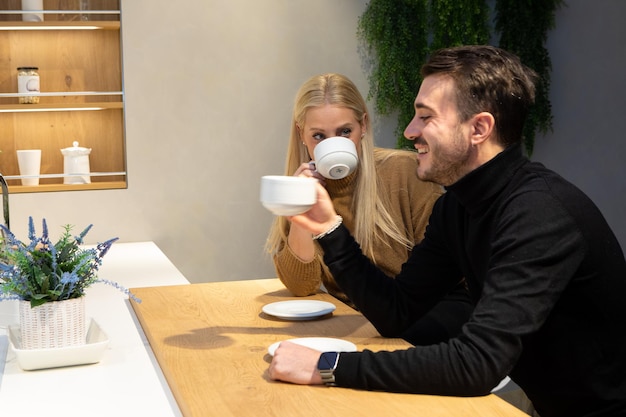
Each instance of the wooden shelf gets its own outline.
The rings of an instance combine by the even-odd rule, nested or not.
[[[37,192],[69,191],[94,190],[117,189],[125,189],[127,186],[126,181],[109,181],[107,182],[93,182],[89,184],[41,184],[37,186],[8,185],[10,195],[11,194]]]
[[[0,104],[0,113],[23,112],[54,111],[79,111],[96,110],[119,109],[123,108],[123,102],[88,102],[86,103],[72,103],[44,104],[40,103],[36,104]]]
[[[51,21],[35,22],[13,21],[0,21],[0,31],[27,30],[101,30],[120,30],[120,21]]]
[[[71,103],[49,104],[20,104],[16,105],[6,104],[0,104],[0,113],[32,112],[51,111],[85,111],[94,110],[121,109],[123,108],[123,103],[119,102],[92,102],[88,103]]]

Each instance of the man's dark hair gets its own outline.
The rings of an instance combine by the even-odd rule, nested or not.
[[[424,78],[430,75],[442,74],[452,78],[457,88],[457,106],[461,121],[466,121],[475,114],[486,111],[494,116],[496,133],[501,144],[506,147],[522,141],[522,131],[530,106],[534,103],[537,74],[531,69],[522,64],[517,56],[499,48],[483,45],[446,48],[436,51],[422,67],[421,72]]]

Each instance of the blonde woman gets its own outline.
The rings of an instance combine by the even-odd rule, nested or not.
[[[420,181],[417,177],[417,162],[414,152],[375,148],[372,133],[371,124],[364,99],[352,81],[339,74],[323,74],[311,78],[302,85],[296,96],[286,162],[286,175],[315,177],[325,186],[337,211],[367,257],[390,277],[397,275],[410,254],[412,247],[422,239],[433,204],[444,193],[441,187],[433,183]],[[315,293],[322,287],[335,297],[349,305],[353,305],[336,283],[323,261],[323,252],[309,232],[289,222],[286,217],[276,217],[267,241],[267,250],[273,257],[277,275],[286,287],[296,296],[305,296]],[[472,308],[467,291],[462,282],[457,289],[402,335],[397,335],[415,344],[434,343],[456,335],[469,316]],[[314,147],[324,139],[335,136],[343,136],[353,141],[357,149],[359,160],[358,168],[346,178],[333,180],[322,177],[311,162]]]

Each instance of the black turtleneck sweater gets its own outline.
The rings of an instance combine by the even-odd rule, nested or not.
[[[434,207],[424,240],[416,247],[396,279],[389,280],[365,258],[344,226],[319,240],[325,252],[325,261],[339,285],[382,335],[395,334],[426,311],[464,276],[477,307],[460,335],[446,343],[412,348],[403,351],[342,353],[336,372],[336,382],[340,386],[372,390],[462,396],[485,395],[507,375],[523,388],[542,417],[626,415],[626,263],[620,246],[599,210],[580,190],[550,170],[523,157],[520,146],[512,146],[450,187]]]

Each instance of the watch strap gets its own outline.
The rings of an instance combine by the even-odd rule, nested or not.
[[[337,366],[340,354],[337,352],[325,352],[321,354],[318,363],[318,370],[322,379],[322,382],[326,385],[331,386],[335,386],[335,377],[334,372]]]

